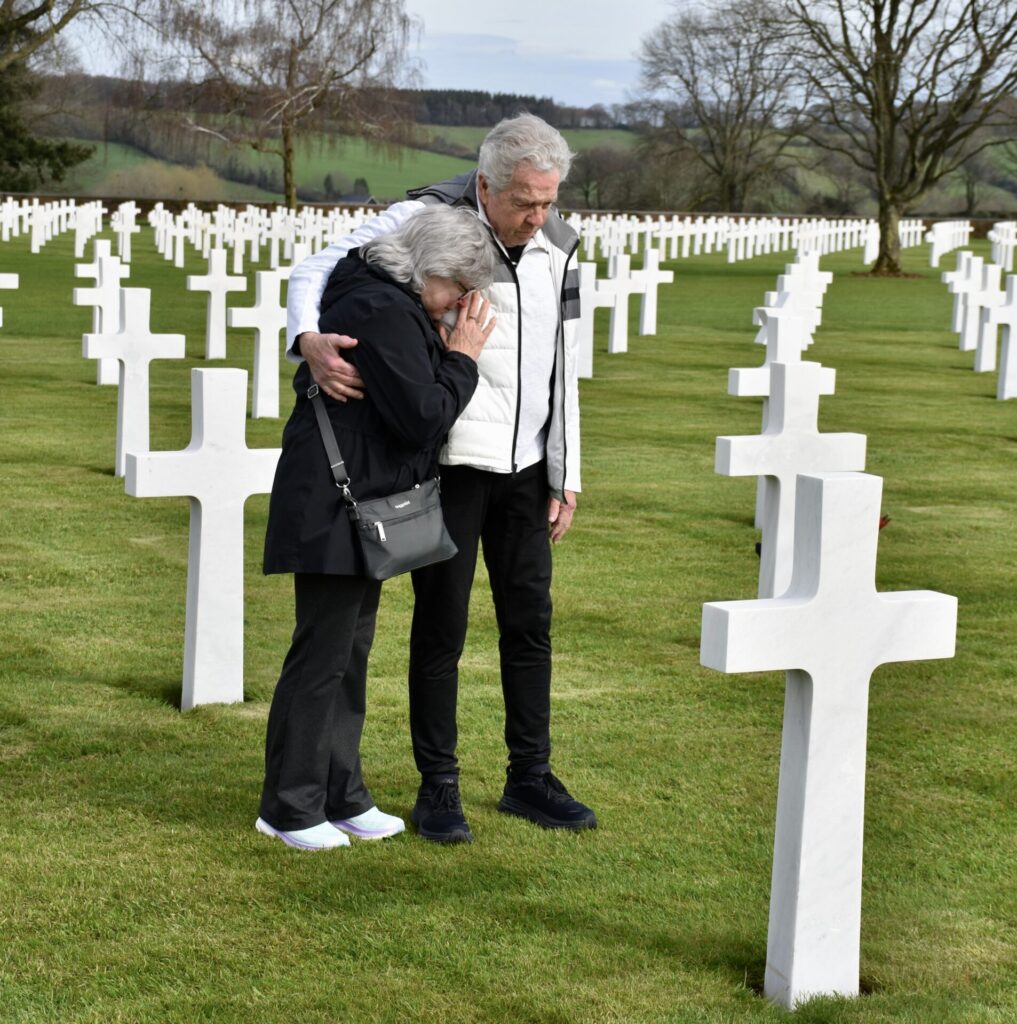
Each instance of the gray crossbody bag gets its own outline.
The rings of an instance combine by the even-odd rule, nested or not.
[[[311,400],[334,480],[341,493],[348,514],[355,527],[363,558],[365,574],[368,578],[382,580],[453,557],[457,549],[446,528],[441,510],[439,480],[437,476],[402,492],[365,501],[356,502],[350,490],[350,480],[340,453],[334,432],[317,384],[312,384],[306,395]]]

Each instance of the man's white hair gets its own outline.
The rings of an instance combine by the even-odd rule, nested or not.
[[[561,134],[540,118],[528,113],[502,120],[488,133],[479,150],[478,169],[494,192],[499,193],[507,189],[517,165],[525,163],[542,173],[557,171],[562,181],[567,177],[573,155]]]

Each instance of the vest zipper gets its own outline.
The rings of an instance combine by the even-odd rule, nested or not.
[[[562,382],[560,407],[562,446],[562,473],[560,489],[564,499],[564,494],[567,471],[567,426],[566,403],[567,376],[565,370],[566,327],[565,308],[565,290],[569,264],[579,247],[578,237],[567,255],[563,267],[562,281],[560,293],[559,322],[561,334],[561,356],[562,360],[561,373]],[[556,366],[554,376],[556,384],[557,372]],[[556,361],[559,354],[556,347]],[[548,432],[550,437],[550,427]]]
[[[517,380],[514,424],[510,460],[512,474],[516,474],[518,470],[516,458],[518,434],[521,414],[521,393],[522,389],[521,372],[523,334],[522,327],[522,306],[519,282],[516,267],[505,253],[505,259],[511,270],[516,289],[517,329]]]

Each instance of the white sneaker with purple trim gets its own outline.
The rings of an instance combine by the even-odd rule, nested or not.
[[[381,812],[376,806],[359,815],[346,819],[332,821],[330,824],[342,832],[366,840],[373,840],[382,839],[396,835],[405,830],[405,823],[401,818]]]
[[[259,817],[255,826],[259,833],[281,839],[284,843],[295,848],[310,850],[327,849],[350,845],[349,837],[327,822],[305,829],[289,831],[276,829]]]

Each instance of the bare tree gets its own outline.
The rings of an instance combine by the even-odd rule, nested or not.
[[[23,63],[45,47],[78,16],[89,12],[97,6],[84,0],[69,0],[59,3],[54,0],[42,0],[38,2],[19,0],[1,0],[0,5],[0,71],[16,63]]]
[[[568,181],[568,189],[579,205],[586,209],[603,209],[618,205],[615,201],[619,191],[619,183],[624,189],[624,180],[636,175],[638,168],[638,159],[633,152],[612,146],[597,146],[580,152],[573,161]]]
[[[165,37],[186,61],[191,78],[200,88],[198,104],[207,112],[192,111],[190,123],[195,131],[210,132],[229,142],[242,142],[282,160],[285,199],[290,206],[296,206],[295,147],[299,134],[318,124],[340,125],[357,134],[380,137],[384,127],[376,114],[381,107],[375,90],[369,114],[359,102],[361,90],[394,83],[402,66],[412,22],[404,10],[404,0],[241,0],[225,6],[201,0],[166,0]]]
[[[771,181],[787,161],[787,149],[800,92],[796,92],[771,0],[735,0],[702,13],[680,9],[643,39],[640,55],[644,104],[655,127],[649,135],[659,149],[695,156],[713,180],[714,203],[720,210],[743,211],[749,194],[761,181]]]
[[[935,184],[981,150],[1004,140],[996,133],[975,134],[983,127],[998,127],[1006,118],[1006,101],[1017,85],[1017,0],[784,0],[795,42],[796,65],[819,101],[810,107],[811,120],[804,132],[813,143],[842,154],[871,176],[878,201],[881,241],[873,273],[900,274],[899,222],[902,215]]]
[[[122,26],[134,18],[143,19],[147,0],[53,0],[0,0],[0,72],[12,64],[27,64],[42,57],[45,52],[72,23]],[[110,32],[111,38],[119,38],[122,33]]]

